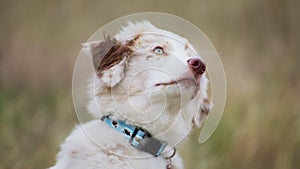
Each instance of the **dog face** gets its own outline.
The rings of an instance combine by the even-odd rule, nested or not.
[[[171,32],[157,28],[148,22],[135,23],[131,23],[120,31],[115,37],[105,37],[103,41],[88,42],[84,44],[84,49],[92,55],[95,71],[97,75],[96,83],[94,82],[92,95],[97,97],[102,112],[115,112],[116,104],[112,105],[112,101],[116,103],[119,111],[125,112],[126,117],[132,117],[136,116],[138,111],[139,120],[144,120],[157,117],[158,112],[163,112],[170,107],[177,107],[178,110],[186,105],[196,97],[200,106],[198,114],[207,114],[211,107],[211,103],[207,98],[207,79],[205,75],[206,66],[204,62],[196,52],[192,45],[184,38]]]

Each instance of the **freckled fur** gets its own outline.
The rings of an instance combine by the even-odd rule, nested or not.
[[[57,164],[50,169],[73,169],[90,168],[105,169],[109,168],[116,169],[165,169],[169,162],[163,158],[172,154],[171,148],[179,143],[189,132],[193,126],[200,126],[202,121],[212,107],[212,104],[207,95],[207,90],[208,80],[204,73],[194,84],[190,81],[181,81],[176,84],[167,86],[156,86],[157,83],[166,83],[188,77],[193,77],[187,65],[187,59],[191,57],[200,57],[186,39],[178,35],[168,31],[157,28],[149,22],[139,22],[137,23],[130,23],[112,38],[108,37],[102,42],[97,41],[85,43],[83,47],[84,51],[91,55],[93,60],[97,76],[91,75],[89,90],[90,101],[88,107],[88,112],[97,119],[80,125],[74,129],[61,146],[61,150],[58,155]],[[161,157],[151,158],[141,158],[144,157],[149,157],[149,154],[140,151],[129,145],[128,140],[123,136],[114,131],[105,124],[99,121],[99,118],[109,113],[113,113],[111,118],[121,120],[141,127],[147,130],[158,139],[167,142],[169,145]],[[183,169],[183,163],[178,152],[172,160],[173,169]],[[166,56],[154,54],[152,51],[155,46],[163,46],[166,51]],[[127,158],[128,155],[140,158]],[[178,39],[181,43],[173,39]]]

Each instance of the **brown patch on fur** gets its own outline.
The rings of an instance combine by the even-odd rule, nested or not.
[[[203,106],[205,107],[201,109],[201,115],[203,115],[207,116],[209,114],[210,110],[210,108],[209,108],[211,104],[211,100],[208,98],[207,98],[203,100],[203,103],[208,106]]]
[[[108,86],[104,86],[102,90],[99,90],[96,94],[97,96],[110,95],[111,95],[112,89],[112,88]]]
[[[153,56],[149,55],[146,57],[146,60],[150,60],[148,59],[153,58]]]
[[[120,62],[126,57],[127,57],[133,52],[131,48],[133,45],[134,47],[135,41],[142,35],[138,34],[132,40],[128,41],[125,42],[127,43],[122,43],[118,41],[114,38],[112,38],[109,36],[104,36],[104,41],[94,44],[91,45],[91,52],[93,57],[93,61],[94,67],[95,68],[98,75],[99,76],[101,76],[101,72],[110,68],[116,65]]]
[[[141,34],[137,34],[132,40],[128,41],[127,45],[130,47],[130,46],[134,46],[136,42],[141,36]]]
[[[129,47],[130,46],[124,45],[119,42],[115,39],[111,39],[109,38],[102,42],[103,46],[102,51],[101,49],[99,54],[93,55],[94,63],[94,64],[98,64],[94,66],[96,66],[97,72],[101,72],[104,70],[105,70],[109,69],[115,65],[116,65],[126,57],[132,52]]]
[[[77,156],[78,152],[74,150],[70,152],[71,159],[72,158],[77,158]]]
[[[187,50],[189,48],[187,42],[185,45],[185,50]]]
[[[115,45],[116,41],[115,39],[112,39],[108,36],[104,36],[104,41],[99,43],[95,43],[91,45],[91,51],[93,58],[94,67],[97,71],[97,69],[102,59],[114,45]]]

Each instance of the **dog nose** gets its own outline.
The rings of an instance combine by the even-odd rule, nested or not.
[[[187,60],[188,64],[189,67],[195,76],[197,75],[201,75],[206,71],[206,67],[205,63],[198,58],[192,58]]]

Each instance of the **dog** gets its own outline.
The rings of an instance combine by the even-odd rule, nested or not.
[[[57,163],[51,169],[125,169],[184,169],[183,161],[176,151],[177,145],[184,140],[193,126],[200,126],[212,107],[212,103],[207,92],[208,82],[205,63],[188,40],[172,32],[157,28],[148,21],[130,22],[114,36],[105,36],[103,41],[92,41],[84,43],[82,51],[91,58],[95,71],[90,81],[89,92],[88,112],[92,114],[95,119],[76,127],[61,146],[61,150],[57,157]]]

